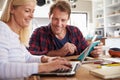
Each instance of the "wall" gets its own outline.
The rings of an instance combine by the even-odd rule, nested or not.
[[[76,8],[72,8],[72,11],[78,11],[87,12],[89,17],[88,19],[90,20],[88,20],[91,24],[92,20],[92,4],[91,0],[77,0],[76,5],[77,7]],[[48,14],[48,13],[50,5],[44,5],[46,6],[42,7],[37,10],[36,11],[35,16],[37,17],[41,15],[41,16],[45,17],[45,16],[49,17],[47,16]],[[1,11],[4,5],[3,5],[6,0],[0,0],[0,11]]]
[[[3,7],[4,9],[5,3],[7,0],[0,0],[0,17],[1,15]]]
[[[5,1],[6,0],[0,0],[0,10],[2,10],[3,5]]]
[[[72,8],[72,11],[76,11],[87,12],[88,14],[88,20],[91,24],[92,22],[92,1],[88,0],[77,0],[76,5],[77,7],[76,8]]]
[[[88,0],[77,0],[76,3],[76,8],[71,8],[73,12],[74,11],[83,12],[87,12],[88,14],[88,22],[92,23],[92,1]],[[47,4],[45,5],[40,7],[36,7],[35,15],[33,16],[38,17],[48,17],[49,8],[51,5],[52,4]]]
[[[50,6],[52,5],[50,4],[46,4],[46,5],[39,7],[37,6],[35,10],[34,17],[33,21],[35,22],[34,26],[39,27],[41,25],[48,24],[49,22],[48,15]],[[87,12],[88,16],[88,27],[91,25],[92,21],[92,4],[91,0],[77,0],[76,3],[76,8],[72,8],[72,11],[74,12],[78,11],[76,12]],[[3,5],[6,0],[0,0],[0,16],[1,14],[2,11],[1,11],[4,6],[5,5]]]
[[[87,27],[88,29],[89,31],[85,31],[88,32],[91,34],[95,33],[91,30],[90,30],[89,29],[91,29],[92,23],[92,2],[89,0],[78,0],[74,3],[76,4],[76,8],[71,8],[72,10],[72,12],[87,12],[88,18],[88,22]],[[36,25],[35,23],[34,25],[38,26],[46,24],[48,24],[48,19],[47,21],[48,17],[49,9],[52,3],[51,1],[51,4],[46,4],[43,6],[37,6],[35,11],[34,16],[35,17],[33,21],[35,21]],[[41,24],[36,24],[39,23]],[[37,22],[38,21],[40,22]],[[44,21],[46,22],[43,22]]]

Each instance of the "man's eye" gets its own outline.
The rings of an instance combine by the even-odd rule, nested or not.
[[[29,12],[29,10],[25,10],[25,12]]]
[[[53,18],[53,20],[57,20],[57,18]]]
[[[65,22],[67,20],[62,20],[62,22]]]

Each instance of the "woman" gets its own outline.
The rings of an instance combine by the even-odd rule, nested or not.
[[[63,69],[67,70],[70,69],[70,64],[67,60],[57,57],[38,56],[34,56],[30,54],[24,46],[26,43],[27,42],[28,30],[30,22],[33,17],[34,7],[35,9],[36,4],[36,0],[7,0],[7,3],[4,11],[1,17],[0,26],[0,80],[23,80],[24,78],[36,73],[47,72],[49,72],[54,71],[59,69]]]

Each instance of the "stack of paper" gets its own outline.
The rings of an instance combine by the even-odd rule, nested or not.
[[[120,78],[120,66],[109,67],[105,66],[103,67],[98,69],[90,70],[90,73],[94,75],[95,76],[100,77],[104,79],[111,79],[116,78]]]

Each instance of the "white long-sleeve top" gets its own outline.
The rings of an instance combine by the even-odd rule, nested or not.
[[[29,53],[25,47],[26,46],[24,46],[20,43],[19,36],[20,35],[18,35],[11,30],[8,25],[1,21],[0,22],[0,80],[21,80],[25,77],[27,77],[31,75],[31,74],[38,73],[38,64],[41,63],[41,56],[34,56]]]

